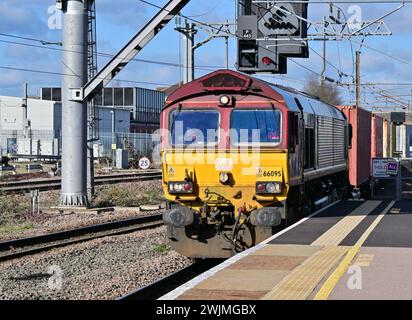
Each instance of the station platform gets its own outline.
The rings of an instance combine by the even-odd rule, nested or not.
[[[412,202],[403,202],[372,200],[370,201],[343,201],[333,204],[302,220],[268,239],[264,242],[231,258],[159,299],[163,300],[296,300],[387,299],[412,299],[412,274],[410,270],[412,263]]]

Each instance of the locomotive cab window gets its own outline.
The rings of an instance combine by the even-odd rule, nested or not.
[[[218,143],[219,137],[219,129],[220,115],[218,111],[214,110],[176,110],[170,113],[169,126],[171,135],[172,145],[178,146],[199,145],[214,145]]]
[[[270,109],[256,109],[252,110],[248,109],[246,110],[233,110],[231,114],[231,131],[230,129],[231,144],[238,146],[246,146],[254,144],[273,146],[278,145],[281,141],[281,111]]]

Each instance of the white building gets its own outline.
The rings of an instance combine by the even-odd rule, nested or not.
[[[24,117],[23,99],[19,97],[0,96],[0,150],[2,155],[8,154],[31,155],[56,156],[60,155],[61,141],[61,118],[62,112],[61,103],[33,98],[27,99],[27,123],[30,130],[24,133],[25,122]],[[112,116],[114,111],[115,128],[114,133],[119,134],[130,133],[130,111],[123,108],[112,108],[98,107],[98,137],[112,136]]]

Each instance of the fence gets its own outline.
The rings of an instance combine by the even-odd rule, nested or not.
[[[99,141],[94,143],[100,144],[102,147],[102,154],[98,156],[109,157],[111,156],[113,140],[118,149],[133,149],[136,153],[147,156],[151,156],[154,149],[160,142],[160,135],[155,134],[137,133],[119,133],[115,135],[115,138],[113,138],[111,133],[105,133],[100,135]]]
[[[1,155],[31,155],[35,156],[39,155],[48,156],[58,156],[60,151],[59,147],[61,144],[61,135],[59,131],[47,130],[28,130],[26,134],[22,131],[14,130],[0,130],[0,149]]]
[[[53,157],[57,158],[61,156],[61,147],[62,143],[61,133],[57,131],[31,131],[26,134],[21,131],[10,131],[2,130],[0,133],[0,151],[1,155],[7,155],[27,157],[34,156],[49,157]],[[110,157],[112,150],[112,141],[114,141],[118,149],[133,149],[135,153],[150,156],[155,147],[160,143],[160,136],[156,134],[136,133],[115,133],[114,139],[111,132],[100,132],[98,141],[92,142],[99,146],[97,155],[95,151],[95,157]]]

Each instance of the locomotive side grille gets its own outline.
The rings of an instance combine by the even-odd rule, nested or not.
[[[319,116],[317,120],[318,134],[317,139],[318,143],[318,156],[317,154],[318,162],[318,167],[321,168],[333,166],[334,159],[333,150],[334,145],[333,140],[333,120],[329,118]]]
[[[345,162],[345,122],[341,120],[331,118],[323,117],[318,117],[317,121],[318,133],[317,139],[318,143],[318,167],[321,168],[344,164]]]
[[[344,164],[345,162],[345,122],[341,120],[335,119],[334,120],[333,142],[334,148],[334,153],[333,151],[334,159],[334,165]]]

